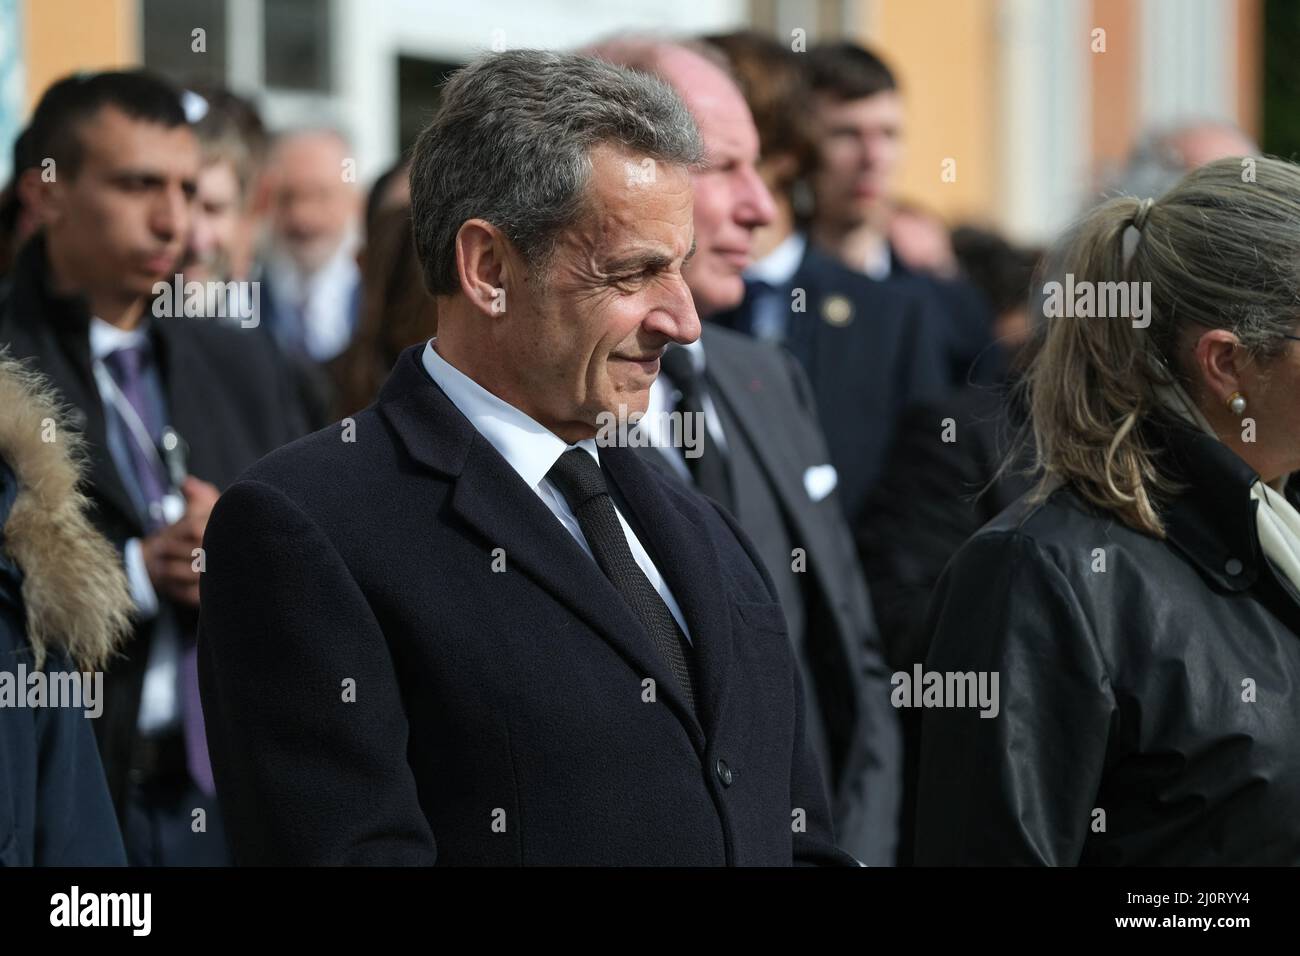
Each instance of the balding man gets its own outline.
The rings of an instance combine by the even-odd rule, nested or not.
[[[701,159],[698,132],[678,98],[661,83],[591,59],[513,50],[477,60],[448,82],[438,114],[416,144],[411,167],[412,217],[426,284],[438,301],[439,337],[402,355],[376,403],[344,428],[328,429],[264,459],[221,499],[209,527],[202,607],[203,689],[214,766],[237,860],[243,863],[762,865],[852,862],[835,848],[819,767],[805,740],[802,691],[777,594],[760,559],[726,512],[647,465],[630,447],[595,441],[605,422],[643,412],[666,346],[696,340],[700,325],[682,270],[696,248],[690,171]]]
[[[665,372],[650,394],[650,428],[669,410],[703,409],[709,426],[701,453],[695,458],[659,441],[645,455],[670,473],[725,504],[756,545],[780,597],[809,704],[808,733],[823,770],[841,847],[869,865],[891,865],[895,858],[901,782],[901,746],[896,715],[888,700],[891,688],[862,573],[841,508],[837,483],[808,381],[790,354],[707,321],[700,340],[666,355]],[[738,306],[746,294],[743,272],[753,261],[754,231],[772,221],[776,207],[757,169],[759,137],[743,94],[705,48],[627,38],[596,47],[593,54],[663,78],[680,94],[699,126],[709,162],[693,174],[696,253],[684,272],[700,317],[710,319]]]
[[[352,151],[341,134],[327,129],[288,133],[275,143],[270,161],[271,217],[271,247],[266,267],[264,295],[272,300],[262,306],[267,325],[285,352],[322,364],[338,355],[348,345],[356,324],[359,272],[355,259],[361,200],[351,169]]]

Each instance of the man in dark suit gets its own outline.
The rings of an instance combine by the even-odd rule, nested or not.
[[[840,508],[836,472],[827,451],[809,382],[789,354],[709,322],[699,342],[666,353],[662,378],[653,386],[644,426],[656,445],[645,452],[657,465],[723,503],[755,544],[781,599],[812,715],[808,735],[822,763],[841,847],[870,865],[890,865],[897,836],[900,759],[896,716],[889,703],[890,684],[863,579]],[[754,231],[773,219],[773,201],[756,170],[758,139],[743,98],[726,74],[697,50],[671,44],[626,40],[596,50],[658,76],[677,89],[697,120],[712,167],[695,176],[695,237],[700,250],[684,272],[700,316],[711,320],[743,296],[742,271],[749,257]],[[698,415],[704,422],[701,447],[684,450],[654,431],[656,422],[669,420],[663,414]]]
[[[438,113],[413,150],[411,188],[416,247],[440,314],[438,339],[403,353],[377,401],[347,428],[324,430],[261,461],[221,498],[208,525],[202,611],[201,675],[214,769],[239,863],[509,864],[770,864],[851,862],[835,847],[818,765],[804,737],[804,702],[776,593],[759,557],[723,509],[667,479],[623,445],[595,442],[605,416],[643,412],[665,345],[695,340],[700,328],[681,269],[693,250],[690,170],[700,159],[699,135],[680,101],[660,83],[587,58],[511,50],[476,60],[449,81]]]
[[[273,358],[255,332],[208,319],[180,317],[170,291],[154,299],[155,283],[170,283],[186,237],[200,154],[177,94],[162,81],[142,73],[103,73],[60,80],[43,95],[31,122],[32,147],[53,164],[29,170],[41,229],[21,250],[0,324],[0,344],[49,378],[85,438],[93,519],[122,555],[136,604],[136,631],[105,677],[105,710],[95,727],[131,863],[176,865],[230,862],[208,766],[198,694],[195,644],[202,531],[220,490],[253,461],[301,431]]]
[[[783,344],[794,356],[808,377],[832,462],[839,474],[839,497],[850,526],[859,526],[867,498],[880,476],[901,415],[913,402],[938,399],[948,391],[948,367],[937,328],[942,322],[925,296],[908,294],[857,275],[809,245],[801,233],[791,232],[774,252],[747,270],[746,297],[736,309],[717,316],[718,324]],[[779,331],[760,317],[781,311]]]

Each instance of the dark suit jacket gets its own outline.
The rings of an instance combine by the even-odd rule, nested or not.
[[[787,352],[708,323],[703,332],[706,383],[721,419],[729,450],[736,521],[753,543],[773,581],[784,608],[809,703],[809,734],[825,775],[840,846],[868,865],[891,865],[898,836],[901,756],[896,714],[889,702],[890,684],[869,598],[836,492],[814,502],[803,483],[807,469],[829,463],[808,380]],[[675,477],[659,450],[647,449],[646,456]],[[806,571],[793,570],[795,547],[806,554]]]
[[[884,280],[871,280],[887,290],[912,294],[919,292],[932,300],[937,307],[942,327],[942,337],[948,361],[948,382],[953,389],[971,385],[993,385],[1007,372],[1008,356],[992,338],[993,312],[986,295],[964,277],[942,278],[912,269],[891,248],[891,274]]]
[[[1027,449],[1018,449],[1016,465],[998,474],[1005,457],[1014,447],[1015,432],[1025,419],[1009,382],[997,387],[967,386],[939,401],[919,404],[904,414],[886,468],[870,499],[856,533],[891,667],[907,672],[927,659],[929,634],[924,626],[932,593],[946,565],[968,539],[1030,489],[1032,482],[1026,472],[1033,464]],[[900,712],[904,743],[904,793],[899,858],[903,864],[912,862],[922,712],[909,708]],[[947,420],[951,419],[952,433],[945,436]]]
[[[335,421],[339,386],[329,370],[329,363],[320,366],[296,347],[288,332],[293,322],[288,312],[292,305],[284,299],[263,271],[260,275],[258,327],[281,357],[294,393],[305,417],[309,431],[315,431]],[[362,287],[358,280],[349,293],[350,326],[354,334],[359,323]]]
[[[296,402],[288,393],[280,367],[261,336],[208,319],[176,318],[152,321],[151,329],[172,425],[189,446],[188,471],[222,489],[258,457],[303,433]],[[8,344],[13,357],[43,372],[70,406],[86,440],[91,516],[97,527],[121,550],[128,539],[142,536],[145,530],[107,446],[105,413],[93,376],[88,330],[90,317],[82,300],[57,297],[48,288],[44,241],[38,236],[25,245],[16,266],[14,285],[0,321],[0,344]],[[142,622],[104,678],[105,710],[95,725],[110,786],[120,816],[137,733],[136,724],[152,632],[151,623]],[[196,613],[181,614],[181,627],[196,625]]]
[[[666,665],[623,598],[537,496],[429,378],[420,361],[421,345],[403,353],[376,404],[356,415],[354,443],[331,429],[310,436],[258,462],[221,499],[207,528],[200,645],[201,688],[218,791],[237,862],[248,864],[778,864],[848,861],[834,844],[819,769],[804,739],[804,707],[780,608],[761,563],[729,517],[703,499],[668,482],[626,448],[602,448],[602,466],[686,615],[694,647],[701,721],[687,709]]]
[[[877,282],[851,270],[810,245],[787,290],[803,289],[805,312],[792,312],[785,344],[806,370],[830,455],[840,477],[839,499],[851,523],[856,523],[884,463],[898,417],[913,402],[941,397],[949,388],[950,366],[947,321],[935,298],[917,287]],[[717,317],[717,324],[746,330],[750,305],[747,299],[737,310]]]

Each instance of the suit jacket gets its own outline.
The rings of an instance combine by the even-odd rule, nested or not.
[[[791,312],[786,345],[806,371],[832,462],[839,473],[839,499],[851,523],[856,523],[884,463],[899,415],[913,402],[941,397],[949,388],[950,366],[947,321],[936,299],[916,286],[876,282],[849,269],[809,244],[788,289],[804,291],[804,312]],[[746,330],[750,306],[748,299],[736,310],[718,317],[717,324]]]
[[[755,546],[782,602],[809,703],[809,739],[820,758],[840,846],[868,865],[892,865],[898,834],[901,754],[896,714],[889,702],[890,684],[867,590],[835,491],[814,500],[804,483],[808,470],[829,462],[808,381],[789,353],[708,323],[702,337],[706,357],[705,378],[726,435],[734,495],[735,519]],[[646,456],[676,478],[658,450],[646,449]],[[793,548],[803,549],[807,570],[794,571]]]
[[[992,340],[993,312],[986,295],[964,277],[942,278],[912,269],[891,248],[891,274],[883,280],[873,280],[884,289],[929,297],[937,308],[942,327],[942,339],[947,357],[949,385],[953,388],[995,384],[1008,370],[1008,357],[1000,346]]]
[[[308,431],[317,431],[336,420],[337,384],[326,365],[318,364],[303,352],[294,348],[286,330],[293,325],[289,312],[292,307],[281,295],[263,270],[259,277],[260,286],[258,327],[278,354],[284,366],[291,390],[302,412]],[[356,330],[359,320],[361,297],[361,284],[358,280],[349,294],[349,310],[352,332]]]
[[[1026,419],[1008,381],[997,387],[969,386],[940,400],[916,404],[904,414],[884,472],[855,531],[875,604],[891,666],[905,671],[925,659],[928,649],[924,621],[932,590],[949,560],[968,539],[1030,489],[1033,482],[1026,472],[1034,464],[1025,449],[1014,448],[1016,433]],[[999,474],[1007,453],[1016,451],[1015,464]],[[953,433],[945,436],[949,419]]]
[[[152,321],[150,328],[172,425],[189,446],[188,471],[222,489],[259,456],[303,433],[296,402],[288,393],[281,370],[261,336],[208,319],[175,318]],[[7,344],[13,356],[43,373],[73,411],[71,418],[81,426],[89,459],[87,495],[91,498],[91,518],[120,552],[128,539],[142,537],[145,529],[107,446],[105,414],[93,374],[89,340],[89,314],[83,299],[57,297],[49,288],[45,244],[39,236],[25,244],[15,271],[15,282],[0,322],[0,344]],[[136,723],[153,628],[144,620],[104,677],[105,709],[95,726],[110,786],[120,817],[137,737]],[[188,610],[179,615],[182,628],[194,628],[198,614]]]
[[[904,413],[885,471],[873,492],[856,533],[891,667],[911,674],[914,665],[925,661],[929,648],[925,621],[931,595],[946,565],[969,538],[1032,487],[1027,471],[1033,464],[1027,449],[1017,449],[1016,465],[998,474],[1004,458],[1013,449],[1016,430],[1024,423],[1024,411],[1015,400],[1010,381],[999,387],[968,386],[937,402],[921,403]],[[912,862],[920,752],[921,711],[900,710],[904,744],[903,772],[904,788],[899,860],[903,865]],[[947,419],[952,419],[953,434],[944,436]]]
[[[331,428],[295,443],[256,464],[222,497],[207,528],[200,645],[200,677],[215,778],[236,861],[245,864],[772,864],[849,862],[836,850],[816,759],[804,740],[804,706],[781,611],[760,561],[728,515],[648,468],[629,448],[602,448],[602,467],[687,618],[697,667],[698,721],[630,607],[547,507],[428,377],[420,361],[420,346],[404,351],[375,405],[357,414],[351,443]]]

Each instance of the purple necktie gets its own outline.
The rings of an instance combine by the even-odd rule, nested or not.
[[[208,755],[197,675],[197,645],[193,634],[182,634],[183,647],[178,676],[178,691],[181,702],[188,771],[196,784],[208,796],[216,793]],[[147,399],[144,374],[150,355],[145,346],[132,346],[113,351],[106,356],[104,362],[115,382],[156,446],[162,431],[161,411]],[[159,506],[167,491],[159,457],[149,454],[136,437],[135,430],[123,422],[134,476],[147,505],[146,528],[152,533],[164,524]]]
[[[186,646],[182,657],[179,676],[183,710],[183,727],[187,758],[187,767],[194,782],[206,795],[211,796],[216,793],[207,747],[197,672],[197,641],[187,634]]]
[[[145,346],[132,346],[113,351],[105,357],[104,362],[120,391],[135,413],[156,448],[162,429],[160,411],[147,399],[144,372],[149,357]],[[146,512],[145,524],[148,531],[153,531],[162,525],[159,506],[167,491],[160,458],[143,447],[134,430],[125,419],[125,413],[119,412],[119,418],[123,419],[124,437],[136,485],[145,499]]]

